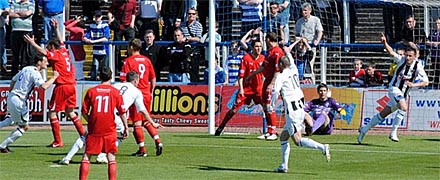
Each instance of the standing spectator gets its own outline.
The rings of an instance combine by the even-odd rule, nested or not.
[[[191,67],[190,60],[191,62],[191,56],[192,50],[191,46],[187,41],[183,34],[182,30],[179,28],[174,31],[174,37],[175,41],[167,47],[167,58],[169,66],[169,70],[168,79],[169,82],[175,82],[190,83],[190,74],[189,74]]]
[[[222,85],[226,83],[226,74],[224,70],[220,65],[219,61],[218,56],[215,56],[215,72],[214,70],[215,76],[215,84],[218,85]],[[207,67],[204,72],[204,84],[208,84],[209,82],[209,67]]]
[[[186,21],[181,24],[181,28],[184,35],[188,43],[197,42],[201,42],[202,35],[203,29],[202,25],[197,21],[196,16],[197,11],[193,8],[189,8],[187,12],[188,16],[186,20]],[[202,57],[201,50],[198,46],[194,46],[193,49],[191,56],[191,63],[190,76],[191,82],[199,82],[200,80],[199,73],[200,65],[203,61],[201,59]]]
[[[106,22],[102,21],[102,12],[99,10],[95,12],[94,19],[94,23],[90,24],[90,26],[84,37],[84,42],[91,44],[98,44],[100,43],[109,41],[110,37],[110,30],[109,26]],[[107,54],[109,54],[109,45],[93,45],[93,62],[91,72],[91,80],[95,81],[96,79],[97,81],[97,72],[99,72],[101,68],[105,66],[109,66],[109,62]]]
[[[232,47],[231,53],[228,55],[226,64],[225,62],[223,67],[226,73],[226,82],[232,85],[238,86],[238,78],[241,62],[242,59],[244,55],[243,51],[240,50],[240,46],[238,41],[233,41],[231,44],[231,49]]]
[[[110,27],[114,32],[114,41],[121,41],[123,40],[128,41],[135,38],[135,22],[137,2],[136,0],[114,0],[111,5],[108,11],[108,19],[109,19],[108,23]],[[116,73],[117,75],[123,64],[120,52],[121,46],[117,45],[115,48],[115,61]]]
[[[60,41],[61,35],[58,29],[58,23],[56,19],[52,19],[52,23],[57,32],[58,38],[49,40],[46,46],[47,50],[41,47],[35,42],[34,38],[25,34],[24,39],[40,53],[46,55],[54,70],[59,72],[60,76],[56,79],[55,84],[49,104],[49,119],[51,124],[54,141],[47,147],[53,147],[55,148],[64,146],[61,136],[60,125],[57,115],[58,112],[63,111],[67,114],[67,116],[73,123],[79,135],[83,136],[85,133],[81,120],[77,114],[73,111],[76,106],[76,82],[74,74],[75,71],[67,49],[66,49],[63,41]]]
[[[406,17],[406,23],[401,32],[401,43],[406,46],[408,46],[414,49],[418,49],[419,51],[417,54],[417,58],[422,59],[420,60],[425,60],[427,53],[425,49],[419,49],[419,45],[425,43],[426,41],[426,35],[424,29],[419,26],[416,21],[413,15],[410,15]]]
[[[241,34],[245,34],[251,29],[256,29],[260,27],[262,27],[262,16],[263,16],[262,12],[263,6],[262,7],[263,0],[237,0],[239,1],[239,5],[242,13],[241,26]]]
[[[395,62],[394,61],[394,56],[392,59],[392,62],[389,69],[388,74],[388,83],[392,80],[393,76],[394,73],[397,67],[397,63]],[[397,55],[404,57],[405,55],[405,49],[403,48],[397,48]],[[389,39],[388,36],[387,39]]]
[[[155,43],[155,36],[156,38],[154,31],[150,29],[148,29],[147,31],[146,29],[144,37],[143,37],[145,42],[142,47],[140,54],[141,54],[148,57],[153,65],[156,77],[157,77],[156,81],[160,81],[160,73],[161,69],[167,64],[163,61],[165,60],[163,56],[165,56],[165,48]]]
[[[304,129],[304,125],[302,123],[306,114],[303,108],[304,106],[304,95],[300,87],[298,76],[297,77],[298,72],[295,65],[291,64],[292,61],[284,55],[280,60],[278,65],[281,72],[275,82],[273,95],[271,98],[271,103],[269,108],[272,112],[281,93],[285,110],[286,122],[280,136],[281,152],[281,156],[282,162],[280,166],[274,169],[275,172],[284,173],[288,173],[288,164],[290,153],[290,149],[289,138],[292,138],[296,146],[310,148],[320,150],[328,162],[331,160],[330,149],[329,144],[322,144],[311,139],[301,137],[302,129]]]
[[[252,53],[247,53],[243,58],[240,66],[240,70],[238,82],[239,86],[239,91],[236,98],[233,106],[226,114],[221,123],[216,130],[215,136],[220,136],[227,123],[237,112],[242,105],[246,104],[250,104],[253,99],[254,104],[259,104],[263,105],[262,100],[262,91],[263,81],[262,83],[263,73],[258,73],[251,77],[249,76],[258,69],[265,59],[263,55],[261,55],[263,45],[261,41],[256,40],[251,43]],[[250,77],[247,81],[243,79]]]
[[[47,69],[48,63],[47,58],[42,55],[38,55],[34,57],[34,65],[29,66],[25,67],[17,74],[13,77],[10,86],[10,92],[7,99],[7,106],[10,117],[5,118],[0,124],[0,128],[16,124],[18,127],[14,130],[11,133],[0,145],[0,153],[10,153],[8,146],[22,136],[28,128],[28,124],[31,119],[29,110],[26,102],[29,96],[34,89],[34,87],[38,87],[45,90],[51,86],[59,75],[55,70],[53,77],[46,82],[43,81],[40,70]]]
[[[369,87],[382,86],[383,84],[383,77],[382,73],[376,70],[376,64],[373,62],[371,62],[367,64],[366,75],[366,86]]]
[[[101,10],[101,7],[105,5],[108,0],[78,0],[81,2],[82,10],[82,14],[86,17],[92,20],[92,18],[97,10]],[[88,23],[90,22],[85,22]]]
[[[139,37],[140,39],[144,38],[144,37],[146,30],[151,29],[155,33],[154,36],[160,38],[159,33],[159,24],[158,20],[160,20],[160,17],[162,5],[162,0],[140,0],[139,3],[139,9],[140,11],[139,16],[141,23],[141,25],[139,29]]]
[[[318,134],[325,135],[323,134],[329,135],[331,134],[334,126],[335,115],[332,110],[340,113],[344,115],[345,111],[341,105],[334,99],[328,96],[329,91],[327,84],[322,83],[317,86],[317,91],[319,98],[312,100],[305,104],[304,111],[307,112],[313,119],[313,126],[306,126],[306,135]]]
[[[399,57],[388,44],[386,38],[384,34],[381,35],[381,40],[385,47],[388,53],[394,57],[394,60],[398,62],[398,65],[393,77],[389,85],[388,95],[390,98],[385,108],[371,118],[370,122],[359,129],[359,134],[357,138],[358,143],[361,144],[364,137],[368,130],[375,126],[391,113],[397,111],[395,116],[393,120],[392,130],[389,135],[389,139],[395,142],[399,142],[399,138],[397,136],[397,130],[403,118],[407,116],[408,104],[406,98],[407,98],[412,87],[423,87],[428,85],[429,81],[426,73],[421,63],[417,59],[417,50],[410,47],[406,50],[405,57]]]
[[[277,35],[281,40],[280,44],[286,44],[284,43],[289,40],[285,37],[284,33],[284,28],[286,28],[286,22],[283,21],[288,20],[279,13],[280,8],[277,2],[271,2],[270,5],[270,13],[271,11],[269,22],[269,27],[268,32],[275,32]]]
[[[199,22],[202,24],[203,32],[201,33],[207,33],[208,29],[207,20],[208,20],[209,12],[209,1],[203,0],[198,0],[197,2],[197,6]],[[216,12],[216,13],[220,13],[218,11],[218,2],[215,2],[215,0],[214,1]],[[218,26],[217,21],[216,22],[217,26]],[[225,0],[228,1],[230,0]],[[219,19],[215,19],[217,20]]]
[[[46,41],[54,37],[57,37],[56,32],[53,28],[51,24],[51,19],[55,19],[60,23],[58,27],[60,32],[64,35],[64,19],[63,15],[64,9],[64,0],[39,0],[40,13],[43,13],[44,21],[44,25],[45,39]]]
[[[75,79],[78,80],[83,80],[84,76],[83,67],[86,55],[82,44],[78,45],[68,45],[70,46],[69,51],[73,64],[75,67]],[[84,36],[84,33],[85,23],[82,16],[78,16],[74,19],[68,20],[63,24],[67,27],[66,28],[70,33],[68,40],[71,41],[82,41]]]
[[[355,59],[354,62],[353,67],[354,65],[354,70],[352,70],[349,74],[349,87],[365,87],[365,79],[366,73],[364,69],[362,69],[363,64],[362,60],[358,59]]]
[[[275,140],[279,137],[276,130],[276,116],[275,112],[268,110],[270,103],[270,98],[271,98],[275,81],[280,72],[278,65],[279,60],[284,54],[283,50],[278,46],[277,37],[274,32],[269,32],[266,36],[265,41],[266,39],[266,44],[268,48],[268,52],[263,63],[259,68],[246,78],[246,80],[251,78],[258,73],[262,72],[264,77],[264,81],[262,89],[263,94],[262,96],[263,106],[263,110],[265,114],[267,125],[267,133],[262,135],[258,137],[258,139]]]
[[[401,29],[404,25],[405,18],[404,20],[404,18],[411,14],[412,14],[412,9],[411,5],[403,3],[396,3],[395,6],[386,6],[383,10],[383,19],[385,30],[385,34],[390,43],[394,43],[399,41],[402,39],[401,34]]]
[[[185,12],[184,6],[185,7],[184,1],[168,0],[162,0],[162,10],[161,8],[162,24],[163,28],[162,35],[162,40],[173,40],[174,38],[175,22],[177,18],[181,20],[184,16]]]
[[[117,140],[117,136],[115,118],[115,110],[117,111],[123,123],[125,130],[123,134],[124,139],[128,137],[128,128],[126,114],[125,116],[126,110],[124,106],[124,102],[122,97],[120,91],[111,85],[112,73],[111,68],[105,67],[100,71],[102,83],[87,90],[81,110],[83,118],[88,122],[88,132],[85,143],[85,149],[80,167],[79,179],[86,180],[89,173],[91,155],[96,155],[102,152],[107,153],[108,165],[108,179],[116,179],[116,159],[115,155],[118,151],[116,144]]]
[[[281,22],[281,31],[284,33],[280,33],[282,42],[282,44],[285,44],[289,42],[290,36],[289,24],[290,10],[290,0],[272,0],[272,2],[276,2],[278,4],[278,8],[281,19],[282,18],[280,22]],[[272,9],[272,5],[270,5],[271,7]]]
[[[222,37],[218,32],[217,33],[219,24],[216,21],[215,26],[215,43],[223,42],[222,41]],[[205,43],[205,44],[209,43],[209,32],[208,32],[204,34],[201,39],[201,43]],[[204,49],[204,60],[207,61],[209,60],[209,46],[205,46]],[[217,46],[215,48],[215,56],[220,56],[220,48],[221,47]]]
[[[314,85],[315,81],[314,68],[314,64],[316,56],[316,47],[321,40],[323,33],[323,27],[319,18],[311,15],[312,9],[311,4],[309,3],[305,3],[301,5],[303,16],[303,17],[298,20],[295,25],[295,33],[296,37],[305,37],[305,38],[310,41],[307,43],[312,44],[312,46],[313,56],[310,62],[310,64],[312,75],[312,82]]]
[[[30,50],[27,45],[23,38],[24,35],[32,35],[32,18],[35,9],[35,5],[27,0],[20,0],[20,2],[13,2],[10,9],[9,16],[11,19],[12,32],[11,33],[11,47],[13,55],[12,68],[12,74],[15,75],[21,67],[24,67],[30,64],[28,55]]]
[[[133,39],[129,41],[128,49],[128,53],[131,55],[125,61],[121,71],[120,76],[121,81],[126,81],[127,72],[134,71],[139,74],[139,82],[138,89],[141,90],[143,96],[143,100],[149,114],[151,110],[152,95],[156,85],[156,77],[153,66],[149,58],[140,54],[140,51],[142,47],[142,42],[138,39]],[[131,155],[141,157],[147,156],[146,151],[144,144],[144,137],[142,125],[147,131],[154,140],[156,145],[156,154],[157,156],[161,155],[163,146],[161,142],[160,138],[156,129],[158,124],[153,124],[142,116],[134,105],[129,108],[130,119],[133,121],[133,134],[136,141],[139,147],[138,151]]]
[[[431,62],[433,66],[434,71],[433,80],[433,84],[434,88],[440,88],[440,40],[440,17],[438,17],[435,21],[435,28],[431,31],[426,43],[430,48],[431,54]]]
[[[285,48],[284,52],[287,54],[292,54],[292,57],[294,61],[294,63],[297,67],[299,73],[298,73],[301,85],[302,84],[312,84],[312,79],[311,81],[312,74],[311,72],[310,61],[313,56],[313,51],[306,38],[300,38],[290,45],[289,47]]]
[[[8,0],[0,0],[0,64],[1,62],[0,67],[1,72],[6,73],[7,56],[6,53],[6,25],[8,24],[9,20],[9,12],[10,8],[9,5]]]

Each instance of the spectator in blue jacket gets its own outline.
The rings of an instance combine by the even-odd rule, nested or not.
[[[216,55],[215,60],[215,84],[225,84],[226,80],[226,74],[224,70],[220,65],[219,60],[219,59]],[[209,67],[207,67],[204,72],[204,80],[205,84],[208,84],[209,78]],[[208,62],[207,64],[209,64]]]

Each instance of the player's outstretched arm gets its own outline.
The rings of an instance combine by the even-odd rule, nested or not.
[[[46,54],[46,50],[42,47],[37,44],[34,39],[34,38],[33,34],[32,36],[30,36],[26,34],[25,36],[24,34],[24,40],[27,42],[36,49],[38,53],[42,54]]]
[[[53,76],[46,82],[39,86],[41,89],[45,90],[51,86],[55,81],[56,79],[59,75],[60,74],[56,71],[54,71],[53,74]]]

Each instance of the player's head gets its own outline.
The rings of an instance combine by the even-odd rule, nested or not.
[[[61,41],[57,38],[54,38],[50,39],[47,43],[47,48],[49,51],[56,50],[60,49],[61,45]]]
[[[112,79],[112,72],[110,68],[106,66],[104,66],[101,70],[99,76],[102,82],[106,82]]]
[[[416,60],[417,59],[418,49],[410,47],[409,46],[406,50],[405,55],[406,59],[406,63],[408,64],[412,64],[414,60]]]
[[[47,69],[48,63],[49,65],[47,57],[44,55],[40,54],[36,54],[34,57],[34,65],[40,68],[39,69],[39,70],[43,69]]]
[[[257,40],[254,40],[251,42],[252,52],[254,55],[259,55],[261,54],[263,45],[261,41]]]
[[[284,70],[285,68],[289,68],[291,65],[290,59],[286,56],[282,56],[279,61],[278,64],[279,69],[280,67],[280,71]]]
[[[135,71],[131,71],[127,73],[126,78],[127,82],[129,82],[133,83],[133,85],[137,87],[139,83],[139,76]]]
[[[140,39],[134,38],[130,40],[128,46],[129,46],[128,51],[129,49],[129,53],[135,52],[139,52],[140,51],[142,47],[142,43]]]
[[[326,84],[322,83],[318,85],[317,89],[318,95],[319,93],[319,98],[322,100],[326,100],[328,96],[327,97],[328,90],[328,86]]]
[[[275,43],[276,44],[278,39],[276,38],[278,37],[276,33],[274,32],[268,32],[266,36],[266,40],[265,38],[267,44]]]

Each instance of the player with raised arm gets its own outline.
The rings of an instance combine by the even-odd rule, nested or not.
[[[133,71],[138,73],[140,79],[138,87],[141,91],[143,95],[144,104],[149,114],[151,111],[151,107],[152,95],[155,87],[156,81],[156,77],[155,73],[154,68],[149,58],[140,54],[140,51],[142,47],[142,42],[138,39],[133,39],[129,41],[128,51],[131,56],[126,59],[123,65],[120,73],[120,77],[121,81],[126,81],[126,73]],[[158,126],[153,126],[159,124],[153,124],[149,121],[145,121],[144,117],[139,113],[135,106],[131,106],[129,109],[129,117],[134,123],[133,127],[134,129],[133,134],[137,143],[139,147],[138,151],[132,154],[134,156],[143,157],[147,155],[144,143],[144,137],[142,125],[147,131],[154,140],[156,145],[156,155],[158,156],[162,154],[163,146],[157,131]]]
[[[84,136],[85,132],[80,117],[73,111],[76,106],[76,88],[75,71],[67,49],[65,47],[64,42],[61,41],[62,37],[58,29],[58,21],[52,18],[52,23],[57,32],[58,39],[54,38],[50,39],[47,43],[47,50],[36,44],[34,38],[27,35],[24,36],[25,40],[35,48],[40,54],[45,54],[54,70],[59,72],[60,76],[56,80],[51,99],[49,103],[49,115],[54,141],[47,147],[60,147],[64,146],[61,135],[60,128],[60,124],[57,115],[58,112],[64,111],[66,114],[72,121],[76,129],[80,136]]]
[[[36,55],[34,58],[34,65],[25,67],[18,73],[12,78],[11,82],[8,96],[7,101],[7,106],[10,116],[5,118],[0,124],[0,128],[13,125],[18,125],[18,127],[14,130],[11,133],[0,145],[0,153],[9,153],[10,149],[8,148],[9,144],[14,142],[23,135],[28,128],[28,124],[31,119],[29,110],[27,106],[27,99],[34,89],[34,87],[38,87],[45,90],[51,86],[55,81],[59,75],[58,71],[54,71],[53,77],[46,82],[45,83],[42,77],[40,71],[44,69],[47,69],[48,61],[46,57],[42,55]]]
[[[108,179],[116,179],[116,158],[115,154],[118,152],[117,143],[117,136],[115,118],[115,110],[119,114],[124,128],[123,137],[124,139],[128,137],[128,128],[126,114],[125,116],[126,110],[123,99],[120,93],[120,91],[111,85],[112,71],[107,67],[103,67],[100,72],[100,76],[102,83],[87,90],[86,94],[84,98],[81,110],[83,118],[88,122],[87,128],[88,132],[86,137],[84,154],[80,165],[79,180],[87,179],[89,171],[91,155],[96,155],[100,153],[107,153],[108,165]]]
[[[280,69],[280,73],[275,81],[269,110],[273,111],[280,94],[282,97],[285,109],[286,122],[280,136],[281,150],[282,164],[273,170],[276,172],[287,173],[288,169],[288,163],[290,152],[290,145],[288,141],[290,136],[297,146],[311,148],[320,150],[326,158],[327,162],[331,160],[329,144],[322,144],[308,138],[302,138],[301,132],[304,127],[303,122],[305,117],[304,104],[304,95],[300,87],[300,82],[298,76],[298,70],[295,65],[290,63],[293,62],[286,55],[280,58],[278,66]]]
[[[406,115],[407,114],[408,106],[406,98],[407,98],[412,87],[423,87],[428,85],[429,81],[426,73],[423,68],[423,66],[417,59],[418,54],[418,50],[411,47],[407,48],[404,56],[400,56],[394,52],[392,48],[387,42],[385,35],[382,32],[381,36],[381,40],[385,47],[385,48],[390,55],[393,56],[393,60],[398,63],[392,79],[389,84],[388,95],[390,98],[385,108],[377,114],[373,116],[371,120],[367,125],[363,126],[359,129],[359,134],[357,138],[358,143],[361,144],[365,135],[368,131],[370,129],[375,126],[391,113],[397,111],[394,119],[393,120],[392,130],[389,135],[389,139],[395,142],[399,142],[399,138],[397,136],[397,130],[401,122]]]

